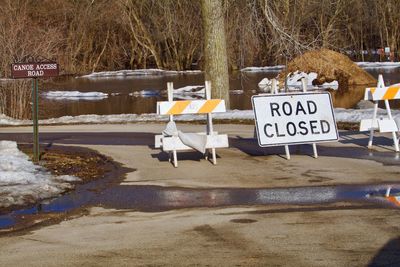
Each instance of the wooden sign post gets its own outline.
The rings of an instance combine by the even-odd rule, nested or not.
[[[32,78],[32,110],[33,132],[33,161],[38,163],[40,154],[39,143],[39,127],[38,122],[39,118],[39,109],[38,104],[39,100],[38,87],[38,78],[42,78],[53,77],[58,76],[59,72],[59,68],[57,63],[53,62],[39,62],[35,63],[15,63],[11,65],[11,74],[13,79],[28,78]]]

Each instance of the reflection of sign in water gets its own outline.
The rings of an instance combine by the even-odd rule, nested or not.
[[[11,65],[11,72],[12,76],[14,79],[19,78],[38,78],[51,77],[58,76],[59,72],[58,64],[53,62],[46,62],[44,63],[15,63]]]
[[[258,140],[260,146],[267,146],[293,144],[302,144],[338,140],[338,134],[332,106],[331,98],[329,93],[304,93],[300,94],[261,95],[252,97],[253,109],[255,113],[256,125]]]

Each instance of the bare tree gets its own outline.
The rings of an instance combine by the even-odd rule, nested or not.
[[[10,63],[34,59],[40,57],[50,58],[55,55],[59,42],[59,35],[55,29],[51,27],[39,27],[40,20],[32,21],[33,8],[30,6],[28,1],[16,0],[2,0],[0,3],[0,51],[1,56],[0,63],[3,77],[10,77]],[[28,79],[18,81],[10,81],[2,83],[0,87],[0,112],[15,118],[29,118],[30,114],[31,91],[30,88],[31,83]]]
[[[211,81],[213,92],[212,91],[213,96],[224,99],[228,108],[229,108],[229,81],[228,68],[226,44],[225,31],[224,16],[222,6],[222,2],[219,0],[201,0],[202,8],[202,12],[204,35],[205,75],[206,80]]]

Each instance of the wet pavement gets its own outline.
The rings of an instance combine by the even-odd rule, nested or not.
[[[19,224],[23,225],[27,220],[34,221],[36,217],[40,217],[47,214],[57,214],[68,213],[85,207],[100,206],[106,208],[147,212],[157,212],[178,209],[211,207],[272,205],[276,204],[299,205],[311,205],[343,202],[356,203],[366,207],[379,206],[383,208],[394,207],[390,202],[385,201],[381,198],[372,198],[367,195],[384,195],[385,190],[390,186],[393,194],[400,193],[400,184],[390,183],[363,185],[311,186],[280,188],[198,188],[168,187],[149,185],[120,185],[123,179],[124,174],[131,171],[116,164],[117,168],[104,178],[82,185],[78,185],[74,191],[52,200],[45,201],[33,207],[17,210],[11,213],[0,215],[0,229],[7,229],[18,228]],[[41,143],[51,147],[55,143],[59,145],[104,145],[109,146],[116,145],[139,146],[153,147],[154,134],[142,132],[112,132],[108,133],[84,132],[73,132],[55,133],[45,132],[40,135]],[[353,134],[360,134],[347,131],[341,134],[341,146],[332,146],[318,145],[318,152],[321,157],[334,157],[371,160],[387,165],[400,165],[399,153],[388,150],[369,150],[362,146],[369,138],[353,138]],[[255,139],[237,136],[229,138],[230,146],[239,150],[253,157],[280,154],[284,154],[283,147],[259,148]],[[16,141],[20,143],[29,142],[33,136],[29,133],[0,133],[0,139]],[[309,144],[291,147],[292,153],[296,155],[312,155],[312,148]],[[383,137],[376,137],[375,141],[383,146],[390,145],[391,140]],[[349,143],[360,146],[346,147]],[[314,178],[313,182],[320,182]]]
[[[252,206],[282,204],[291,205],[311,205],[343,202],[363,204],[365,208],[375,207],[388,208],[397,206],[378,196],[383,196],[388,187],[392,187],[391,194],[398,194],[400,190],[400,184],[347,185],[280,188],[227,188],[201,189],[138,185],[119,185],[122,175],[128,170],[121,168],[109,173],[105,178],[77,186],[76,190],[54,199],[41,202],[33,207],[22,209],[6,214],[0,215],[0,229],[7,229],[18,228],[26,224],[26,220],[33,221],[37,218],[47,214],[66,213],[86,207],[97,206],[113,209],[147,212],[160,212],[178,209],[212,207],[245,206]]]

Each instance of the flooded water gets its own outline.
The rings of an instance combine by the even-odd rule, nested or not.
[[[305,187],[264,189],[240,188],[194,189],[173,187],[116,185],[109,188],[103,188],[107,181],[92,182],[84,185],[78,186],[77,190],[46,203],[42,203],[31,208],[18,210],[6,215],[0,215],[0,229],[10,228],[23,221],[28,214],[33,220],[35,215],[43,215],[53,213],[64,213],[82,207],[97,205],[107,208],[148,212],[157,212],[187,208],[212,207],[240,206],[286,204],[298,205],[321,204],[340,202],[353,202],[389,206],[390,202],[385,202],[380,198],[372,198],[367,195],[383,195],[388,187],[392,187],[391,194],[398,194],[400,190],[400,184],[362,185],[325,186],[315,187]]]
[[[69,115],[73,116],[87,114],[97,114],[101,115],[112,114],[131,114],[154,113],[156,110],[156,101],[166,100],[166,86],[167,82],[174,82],[174,88],[180,88],[190,85],[200,85],[204,84],[204,75],[201,73],[192,73],[190,74],[168,75],[149,75],[118,77],[106,77],[93,79],[85,78],[64,77],[60,79],[41,85],[42,93],[49,91],[57,91],[101,92],[109,95],[105,98],[87,100],[89,99],[49,99],[42,96],[40,100],[41,104],[41,118],[59,117]],[[258,93],[258,83],[264,78],[273,78],[277,76],[278,71],[267,71],[263,72],[241,72],[235,73],[230,76],[230,84],[231,92],[230,97],[231,105],[231,109],[247,110],[251,108],[251,96]],[[365,87],[354,87],[346,90],[331,91],[334,107],[352,108],[363,98]],[[387,84],[391,84],[400,82],[400,68],[394,69],[372,69],[368,71],[375,77],[382,73]],[[143,94],[139,94],[142,91],[148,92]],[[393,104],[400,106],[398,102]]]

